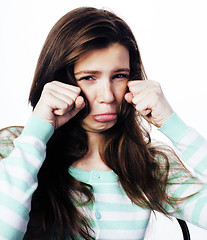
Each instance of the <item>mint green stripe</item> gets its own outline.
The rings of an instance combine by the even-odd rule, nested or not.
[[[23,218],[27,221],[29,220],[29,216],[26,217],[22,216],[22,213],[27,213],[25,212],[29,213],[29,211],[24,205],[20,203],[16,200],[11,197],[6,195],[2,193],[0,193],[0,203],[4,206],[9,209]]]
[[[48,122],[36,116],[32,115],[25,127],[22,133],[22,136],[26,135],[27,136],[34,136],[40,139],[45,143],[47,142],[54,132],[54,127]]]
[[[194,171],[197,172],[201,174],[205,171],[206,171],[206,166],[205,168],[207,161],[207,156],[205,157],[194,167]]]
[[[8,181],[8,177],[5,173],[4,175],[4,171],[2,171],[2,173],[0,175],[0,179],[11,184],[13,184],[11,185],[23,191],[31,187],[29,186],[31,185],[27,185],[29,184],[23,180],[16,177],[12,176],[12,181]]]
[[[93,186],[94,193],[97,194],[115,194],[119,195],[126,196],[126,194],[121,186],[113,185],[104,185],[96,186],[97,185]]]
[[[205,140],[200,136],[196,138],[187,148],[180,156],[181,159],[187,161],[198,151],[201,146],[205,141]]]
[[[184,192],[186,191],[192,186],[193,182],[191,185],[190,181],[191,183],[192,181],[193,180],[189,179],[184,183],[183,183],[177,187],[175,191],[170,195],[173,197],[182,197],[180,196],[184,194],[182,193],[186,193]],[[172,208],[170,205],[166,205],[165,209],[168,211],[173,209]],[[191,196],[190,200],[192,198]]]
[[[203,200],[202,200],[204,205],[206,204],[207,200],[207,196],[204,196],[202,197],[203,194],[205,194],[203,190],[204,190],[204,188],[202,189],[197,193],[184,201],[182,207],[178,208],[180,209],[178,210],[182,212],[178,212],[177,217],[183,219],[185,221],[183,213],[184,214],[185,207],[189,205],[191,202],[196,201],[196,208],[200,209],[199,208],[201,207],[197,206],[200,204],[198,204],[200,200],[196,200],[200,198],[200,197],[205,199]],[[194,209],[192,215],[192,221],[190,221],[194,224],[197,224],[198,222],[198,217],[196,215],[197,214],[195,208]],[[199,212],[198,216],[201,214]]]
[[[104,221],[98,220],[97,229],[101,229],[116,230],[144,230],[146,228],[148,221],[139,220],[135,221]]]
[[[124,204],[110,203],[96,202],[95,205],[96,205],[96,209],[99,209],[99,211],[103,211],[118,212],[122,211],[123,212],[136,212],[136,210],[138,214],[141,214],[140,211],[147,211],[147,210],[140,207],[134,204]]]
[[[201,196],[197,201],[193,210],[192,215],[192,223],[197,224],[195,225],[199,226],[199,220],[201,213],[203,209],[207,203],[207,196],[203,196],[203,197]]]
[[[187,177],[185,177],[186,172],[184,171],[179,170],[179,172],[177,169],[177,171],[168,177],[168,183],[181,183],[181,180],[183,180]],[[186,182],[186,183],[188,182],[192,182],[194,181],[190,178],[188,178]],[[171,184],[168,184],[167,186],[167,190],[170,186],[171,188]]]
[[[0,154],[4,157],[2,158],[7,158],[10,154],[12,150],[8,149],[4,148],[6,149],[1,148],[0,150]]]
[[[2,236],[7,239],[10,240],[18,240],[22,239],[25,233],[22,232],[15,228],[14,228],[8,224],[1,220],[0,221],[0,236]],[[10,234],[13,233],[12,235]]]
[[[7,159],[6,160],[5,164],[8,165],[13,166],[19,168],[21,168],[25,170],[33,176],[36,171],[37,171],[36,167],[35,167],[28,162],[21,158],[15,157],[10,157]]]
[[[43,160],[44,157],[40,151],[32,145],[27,143],[20,142],[16,142],[15,145],[15,147],[18,147],[21,151],[22,149],[24,153],[34,156],[38,159]]]
[[[179,142],[182,138],[185,134],[186,135],[190,128],[182,121],[176,113],[173,113],[170,117],[159,129],[160,131],[168,137],[174,142]]]

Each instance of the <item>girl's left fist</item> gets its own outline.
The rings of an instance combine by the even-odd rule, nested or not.
[[[132,103],[138,112],[150,123],[151,123],[157,127],[161,127],[168,118],[173,114],[173,110],[172,108],[165,97],[163,93],[160,85],[158,82],[149,80],[136,80],[132,81],[129,81],[128,84],[129,92],[125,94],[125,99],[128,103]]]

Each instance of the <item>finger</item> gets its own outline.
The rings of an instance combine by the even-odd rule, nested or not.
[[[135,94],[137,94],[143,91],[147,88],[147,82],[144,80],[137,80],[135,81],[129,81],[128,84],[129,91],[134,95]]]
[[[152,111],[153,110],[145,105],[139,104],[135,106],[135,107],[137,111],[138,112],[144,117],[149,115]]]
[[[71,99],[66,101],[63,99],[59,98],[55,95],[52,94],[54,93],[50,93],[50,94],[52,97],[50,99],[50,103],[47,105],[54,111],[52,112],[56,115],[63,115],[67,112],[71,110],[74,106],[74,101]]]
[[[74,117],[85,105],[84,98],[82,96],[78,96],[78,97],[75,102],[74,107],[69,111],[64,114],[64,116],[67,120],[67,121]]]
[[[144,92],[137,94],[136,96],[132,98],[132,102],[137,111],[142,115],[145,116],[152,112],[152,110],[154,102],[152,98],[151,98],[149,94],[147,94]]]
[[[132,102],[133,104],[138,105],[136,104],[143,102],[147,102],[145,103],[149,102],[150,97],[148,93],[149,92],[143,91],[137,94],[131,94],[133,95]]]
[[[146,117],[148,117],[152,111],[153,110],[146,108],[148,109],[144,109],[139,113],[144,117],[148,116]]]
[[[146,102],[139,102],[138,104],[134,104],[134,106],[139,113],[144,116],[145,116],[151,112],[152,111],[150,107],[149,106],[144,103]]]
[[[147,80],[138,79],[136,80],[132,80],[128,81],[128,85],[131,86],[136,85],[137,83],[141,83],[139,84],[147,82],[145,81]]]
[[[67,107],[67,102],[65,106],[65,102],[59,103],[61,104],[59,109],[54,110],[54,113],[57,115],[63,115],[67,113],[73,116],[71,116],[71,117],[75,116],[85,105],[84,98],[82,96],[78,96],[78,97],[75,102],[74,102],[72,106]]]
[[[63,83],[58,81],[54,81],[50,83],[54,84],[53,85],[61,87],[61,88],[71,90],[77,93],[80,93],[81,90],[80,87],[68,84]]]
[[[80,94],[81,90],[79,87],[75,87],[67,84],[65,84],[58,82],[54,82],[50,83],[46,85],[45,86],[45,91],[50,91],[64,94],[64,95],[73,97],[74,98],[75,98]]]
[[[70,91],[69,90],[68,95],[63,94],[63,93],[51,90],[50,93],[55,97],[58,99],[59,99],[67,103],[68,107],[68,111],[69,110],[74,106],[74,103],[76,99],[78,96],[78,94]]]

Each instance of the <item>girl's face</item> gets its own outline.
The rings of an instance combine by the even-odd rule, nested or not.
[[[89,51],[88,54],[76,62],[74,69],[74,74],[78,84],[88,100],[91,112],[87,116],[82,122],[82,126],[86,131],[95,132],[101,132],[110,128],[115,124],[117,120],[117,116],[120,110],[123,98],[126,92],[127,88],[127,84],[129,77],[130,72],[129,57],[129,53],[127,49],[123,45],[117,44],[112,44],[106,48],[94,50]]]

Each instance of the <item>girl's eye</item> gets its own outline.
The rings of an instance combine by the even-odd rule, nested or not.
[[[92,76],[85,76],[83,77],[82,77],[78,80],[81,81],[81,80],[92,81],[96,79]]]
[[[125,74],[117,74],[112,78],[115,79],[129,79],[129,75]]]

